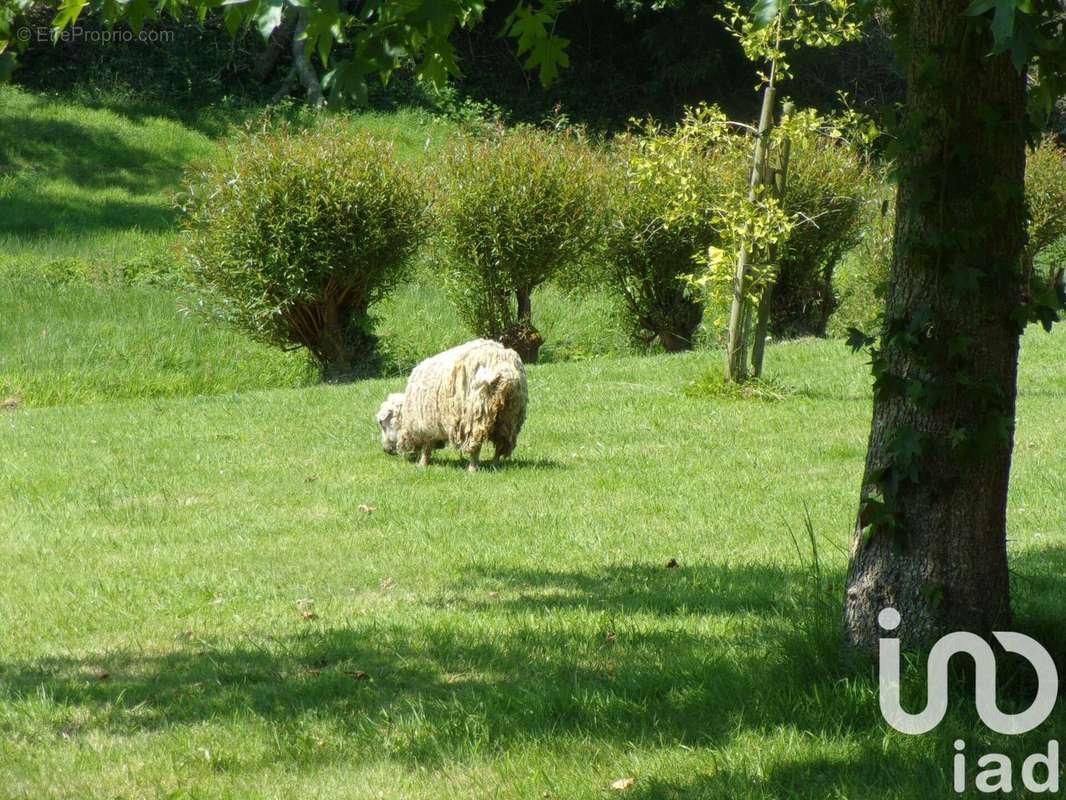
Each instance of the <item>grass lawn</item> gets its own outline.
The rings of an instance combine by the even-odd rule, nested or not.
[[[873,674],[842,663],[837,642],[841,566],[863,457],[869,410],[863,366],[837,343],[808,341],[774,347],[768,356],[776,377],[801,391],[779,402],[707,401],[683,396],[682,384],[718,362],[707,355],[607,359],[530,368],[531,414],[514,463],[470,476],[448,455],[426,470],[380,453],[371,414],[397,380],[223,396],[15,410],[1,416],[0,559],[7,566],[0,601],[0,797],[599,797],[614,779],[632,776],[637,797],[927,797],[928,786],[949,788],[950,743],[956,734],[987,750],[1029,752],[1035,741],[990,741],[970,710],[954,713],[935,736],[908,738],[889,731],[879,717]],[[1020,619],[1047,641],[1061,603],[1066,512],[1060,503],[1066,381],[1058,367],[1066,337],[1027,335],[1010,525]],[[822,575],[815,579],[803,528],[806,505],[818,537]]]
[[[373,413],[401,376],[337,386],[313,385],[304,364],[181,311],[188,298],[166,286],[80,281],[51,284],[21,278],[15,261],[110,260],[169,247],[174,235],[167,197],[176,178],[138,179],[212,147],[210,140],[169,120],[97,120],[108,131],[133,138],[142,123],[158,164],[111,164],[116,179],[77,187],[78,165],[42,148],[68,107],[0,86],[11,119],[39,119],[41,129],[7,165],[0,191],[26,225],[0,219],[8,261],[0,264],[0,395],[19,395],[19,407],[0,413],[0,798],[389,798],[908,798],[950,797],[954,739],[967,741],[971,784],[978,755],[996,750],[1020,760],[1066,734],[1066,705],[1033,735],[1001,738],[981,726],[963,683],[937,732],[914,738],[894,733],[880,718],[874,669],[843,657],[839,621],[845,553],[859,488],[871,412],[867,368],[838,341],[799,341],[772,346],[766,360],[780,400],[700,399],[685,387],[720,367],[721,354],[707,350],[679,356],[623,356],[624,339],[603,296],[573,297],[551,287],[534,299],[548,363],[529,367],[530,415],[513,462],[470,475],[447,450],[427,470],[381,453]],[[1066,424],[1066,331],[1025,335],[1009,525],[1018,629],[1034,634],[1065,664],[1066,508],[1063,503]],[[430,281],[405,287],[377,310],[386,353],[396,369],[468,336]],[[411,158],[444,129],[413,115],[366,123],[402,129]],[[69,230],[32,227],[34,204],[65,218],[64,203],[85,213]],[[1003,670],[1002,702],[1026,706],[1032,688],[1023,671]],[[105,206],[116,196],[155,226],[125,227]],[[908,665],[906,702],[912,709],[924,696],[923,667]],[[79,109],[68,120],[89,130],[105,109]],[[38,189],[26,170],[49,177]]]

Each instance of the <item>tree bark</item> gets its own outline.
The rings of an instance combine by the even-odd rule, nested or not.
[[[539,358],[539,351],[544,341],[542,336],[532,323],[531,297],[532,287],[525,287],[515,291],[516,307],[516,320],[500,335],[500,341],[507,347],[516,351],[524,362],[531,363],[536,363]]]
[[[984,634],[1010,621],[1006,536],[1006,505],[1012,446],[1019,336],[1020,262],[1024,243],[1025,81],[1005,56],[989,57],[991,38],[963,14],[969,0],[916,0],[908,8],[909,42],[908,91],[902,130],[913,132],[901,157],[894,258],[888,293],[881,356],[890,376],[922,380],[938,391],[934,403],[876,389],[863,489],[863,508],[899,447],[892,437],[904,428],[917,432],[926,442],[918,463],[921,478],[901,482],[892,508],[901,536],[872,533],[861,510],[854,534],[845,600],[845,632],[850,646],[874,654],[881,635],[877,614],[890,605],[903,615],[897,633],[905,648],[923,648],[950,630],[968,630]],[[989,430],[988,388],[995,396],[1003,433],[978,450],[959,445],[959,433]],[[893,338],[893,326],[920,313],[925,321],[915,347]],[[925,358],[922,353],[941,353],[951,343],[970,343],[948,357]],[[960,291],[955,281],[976,280],[976,290]]]
[[[305,47],[304,36],[308,23],[308,11],[300,8],[292,40],[292,47],[293,65],[301,83],[307,91],[308,99],[312,106],[319,107],[325,105],[325,99],[318,76],[307,54]]]
[[[290,43],[295,22],[295,18],[291,13],[285,15],[281,24],[271,35],[265,48],[256,61],[253,73],[258,81],[265,82],[271,77],[282,55]]]

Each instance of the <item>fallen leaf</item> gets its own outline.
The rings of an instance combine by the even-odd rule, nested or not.
[[[352,677],[356,680],[364,680],[369,678],[369,674],[364,671],[360,670],[356,670],[352,671],[346,671],[343,673]]]
[[[364,504],[358,505],[358,510],[363,513],[370,514],[376,510],[375,506]]]
[[[316,475],[309,475],[305,477],[305,483],[309,483],[314,482],[318,480],[318,476]]]
[[[631,777],[625,777],[613,781],[610,785],[610,789],[617,791],[623,791],[628,789],[634,785],[635,779]]]
[[[296,601],[297,608],[300,612],[302,617],[307,620],[312,620],[317,618],[317,615],[314,609],[314,600],[310,598],[301,598]]]
[[[216,595],[210,602],[209,604],[215,606],[219,606],[224,602],[224,598],[220,595]]]
[[[612,642],[616,641],[617,637],[615,632],[612,631],[607,633],[605,638],[607,642]]]
[[[679,564],[676,558],[672,558],[666,563],[666,568],[678,568]]]
[[[102,681],[106,680],[110,677],[110,673],[106,670],[102,669],[98,669],[93,671],[93,677],[97,680]]]
[[[14,410],[19,406],[20,402],[19,398],[15,397],[10,397],[0,402],[0,409],[7,410]]]
[[[496,599],[499,595],[499,591],[491,591],[489,592],[488,593],[488,597],[492,599]]]
[[[317,614],[313,611],[305,611],[301,613],[304,620],[313,620],[317,619]]]

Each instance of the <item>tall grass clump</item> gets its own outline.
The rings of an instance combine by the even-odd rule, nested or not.
[[[202,304],[258,339],[285,348],[305,348],[328,381],[365,374],[375,367],[377,348],[369,309],[404,278],[407,264],[422,238],[426,199],[409,171],[395,159],[392,145],[333,117],[302,130],[285,124],[269,129],[243,131],[224,143],[219,158],[188,177],[183,204],[189,276]]]
[[[439,241],[448,291],[464,323],[479,335],[495,339],[516,350],[524,360],[535,362],[544,339],[533,323],[532,292],[583,256],[600,234],[602,217],[597,161],[590,147],[569,132],[550,133],[524,126],[478,138],[463,137],[444,157],[438,171]]]

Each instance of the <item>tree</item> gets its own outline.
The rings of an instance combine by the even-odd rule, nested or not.
[[[873,418],[845,598],[846,641],[859,650],[875,652],[880,635],[877,614],[890,605],[903,614],[899,635],[906,646],[921,647],[953,629],[986,633],[1011,621],[1006,541],[1006,505],[1013,439],[1019,338],[1028,320],[1041,319],[1049,328],[1064,300],[1022,269],[1026,218],[1024,184],[1027,132],[1025,63],[1039,63],[1040,79],[1032,97],[1045,107],[1058,90],[1062,45],[1044,37],[1062,29],[1050,6],[1044,15],[1025,13],[1008,1],[918,0],[897,9],[893,22],[904,47],[908,92],[897,141],[898,197],[893,261],[880,340],[871,349],[875,380]]]
[[[124,20],[137,33],[145,21],[167,14],[176,19],[190,12],[202,19],[210,12],[220,12],[231,35],[242,25],[254,25],[266,40],[296,19],[295,41],[303,43],[303,53],[294,53],[294,67],[312,102],[318,105],[321,93],[309,58],[315,55],[325,72],[319,82],[334,103],[350,99],[366,101],[368,81],[377,77],[386,82],[393,71],[406,64],[413,64],[415,77],[437,85],[459,72],[451,37],[457,29],[472,26],[480,20],[486,0],[402,0],[223,0],[131,0],[122,3],[109,0],[54,0],[53,25],[56,35],[75,24],[86,8],[108,26]],[[542,0],[535,4],[520,4],[508,18],[505,33],[515,40],[517,52],[527,69],[537,71],[543,83],[549,83],[568,62],[566,39],[554,34],[554,22],[565,0]],[[32,0],[0,0],[0,80],[9,76],[16,65],[15,51],[25,47],[26,41],[19,31],[27,25],[26,13],[37,4]]]

